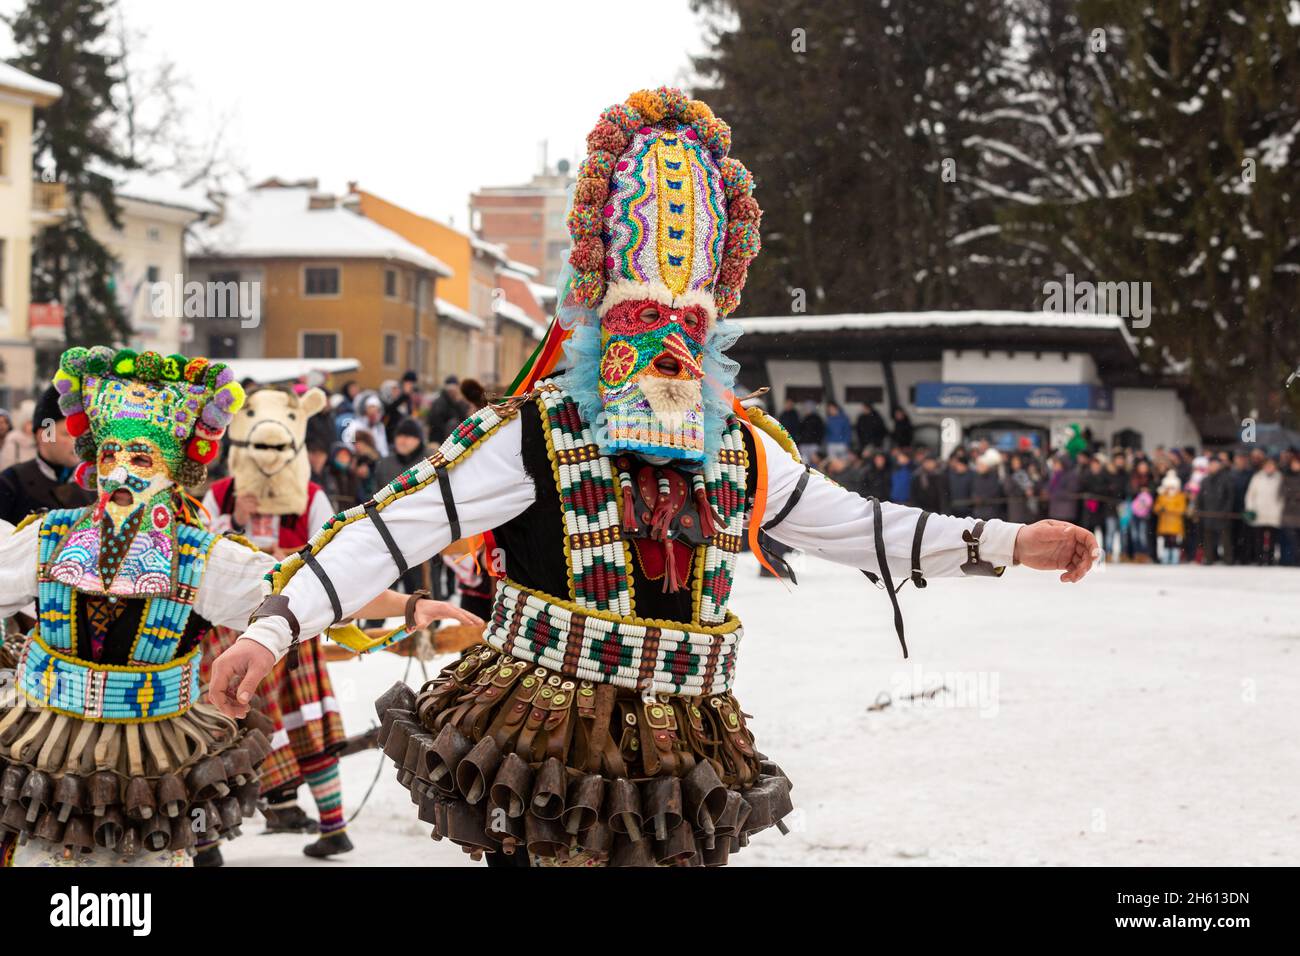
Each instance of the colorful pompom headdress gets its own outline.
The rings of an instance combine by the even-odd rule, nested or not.
[[[575,313],[591,311],[602,318],[619,304],[634,300],[653,300],[668,308],[699,308],[712,324],[737,308],[750,262],[758,254],[761,211],[753,195],[753,175],[730,155],[731,129],[701,101],[689,99],[681,90],[665,87],[633,93],[625,102],[607,108],[587,138],[588,155],[580,165],[567,224],[573,241],[559,318],[511,387],[514,394],[526,390],[554,370],[573,329]]]
[[[184,486],[198,486],[206,477],[206,466],[218,456],[224,431],[244,402],[244,391],[227,365],[198,358],[96,346],[91,348],[76,346],[65,351],[54,379],[60,405],[82,462],[76,477],[83,486],[94,488],[97,449],[110,438],[123,442],[145,438],[157,446],[174,481]]]
[[[569,225],[573,243],[570,261],[576,271],[572,291],[583,304],[603,312],[616,304],[610,300],[649,291],[668,304],[692,300],[703,304],[712,318],[729,314],[737,307],[749,262],[758,253],[760,209],[752,196],[752,175],[729,154],[731,129],[704,104],[671,87],[633,93],[626,102],[606,109],[587,139],[589,154],[579,167]]]

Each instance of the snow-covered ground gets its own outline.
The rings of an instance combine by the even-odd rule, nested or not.
[[[855,571],[808,560],[801,564],[797,589],[757,576],[755,563],[744,556],[734,605],[747,623],[736,690],[761,748],[793,778],[797,814],[791,834],[763,833],[733,860],[736,865],[943,864],[1091,865],[1300,864],[1300,763],[1297,759],[1300,692],[1300,573],[1293,569],[1111,566],[1075,586],[1060,585],[1052,575],[1011,568],[1003,579],[935,579],[923,593],[906,586],[901,595],[912,659],[901,660],[887,598]],[[327,864],[302,857],[303,836],[264,836],[256,822],[224,852],[235,865],[474,865],[456,846],[433,842],[386,761],[373,793],[350,831],[358,850]],[[372,699],[404,675],[406,660],[381,654],[333,667],[348,729],[357,733],[375,720]],[[374,777],[380,756],[373,750],[344,759],[345,800],[351,814]],[[942,686],[949,690],[912,705],[896,698]],[[893,697],[891,705],[872,712],[872,703]],[[409,681],[422,682],[416,663]]]

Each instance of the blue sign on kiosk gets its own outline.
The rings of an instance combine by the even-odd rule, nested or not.
[[[915,406],[919,409],[956,411],[967,410],[1034,411],[1039,412],[1072,411],[1090,411],[1109,412],[1112,408],[1111,389],[1096,385],[921,382],[915,385]]]

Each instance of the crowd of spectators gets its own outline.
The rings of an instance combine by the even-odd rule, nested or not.
[[[1181,563],[1185,562],[1300,566],[1300,449],[1283,449],[1274,454],[1245,444],[1229,449],[1103,447],[1084,433],[1075,435],[1066,447],[1047,451],[1030,447],[1004,452],[983,441],[965,443],[941,459],[933,449],[913,444],[914,429],[904,410],[898,408],[889,422],[869,405],[852,424],[840,406],[828,402],[824,408],[787,402],[779,417],[806,461],[839,483],[863,495],[948,514],[1026,522],[1049,517],[1076,523],[1093,530],[1110,561]]]

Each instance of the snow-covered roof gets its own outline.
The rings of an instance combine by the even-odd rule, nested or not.
[[[536,282],[529,281],[529,287],[531,292],[538,301],[543,303],[549,300],[555,300],[558,295],[556,287]]]
[[[200,213],[211,214],[218,212],[219,208],[201,189],[183,186],[172,174],[134,170],[126,172],[114,172],[107,175],[113,180],[115,193],[118,197]]]
[[[517,274],[521,278],[527,280],[533,280],[537,278],[541,271],[537,268],[515,260],[507,260],[505,271]]]
[[[444,299],[438,297],[436,301],[436,308],[439,316],[444,317],[451,321],[473,329],[482,330],[487,326],[484,320]]]
[[[33,76],[9,64],[0,62],[0,88],[28,95],[40,104],[52,102],[60,97],[63,91],[59,85]]]
[[[361,367],[358,360],[349,358],[329,359],[283,358],[232,358],[220,360],[230,367],[237,381],[251,379],[260,384],[275,384],[295,381],[312,372],[331,374],[353,371]]]
[[[753,317],[731,320],[748,335],[771,335],[804,332],[825,332],[858,330],[919,329],[930,327],[946,327],[953,328],[978,326],[1113,330],[1119,332],[1132,350],[1137,351],[1125,320],[1117,316],[1082,313],[1060,313],[1037,311],[1007,311],[973,310],[968,311],[891,312],[885,313]]]
[[[540,339],[544,336],[544,329],[528,315],[522,307],[504,299],[500,299],[495,303],[494,310],[496,315],[506,320],[526,328],[535,338]]]
[[[473,249],[483,253],[499,261],[504,264],[508,262],[508,256],[504,246],[488,242],[477,236],[471,235],[471,244]]]
[[[316,257],[371,258],[401,261],[449,277],[455,273],[448,265],[402,237],[371,220],[336,204],[314,209],[309,208],[309,201],[316,191],[305,187],[272,187],[253,190],[227,199],[220,224],[201,226],[195,230],[189,246],[189,254],[238,258]]]

